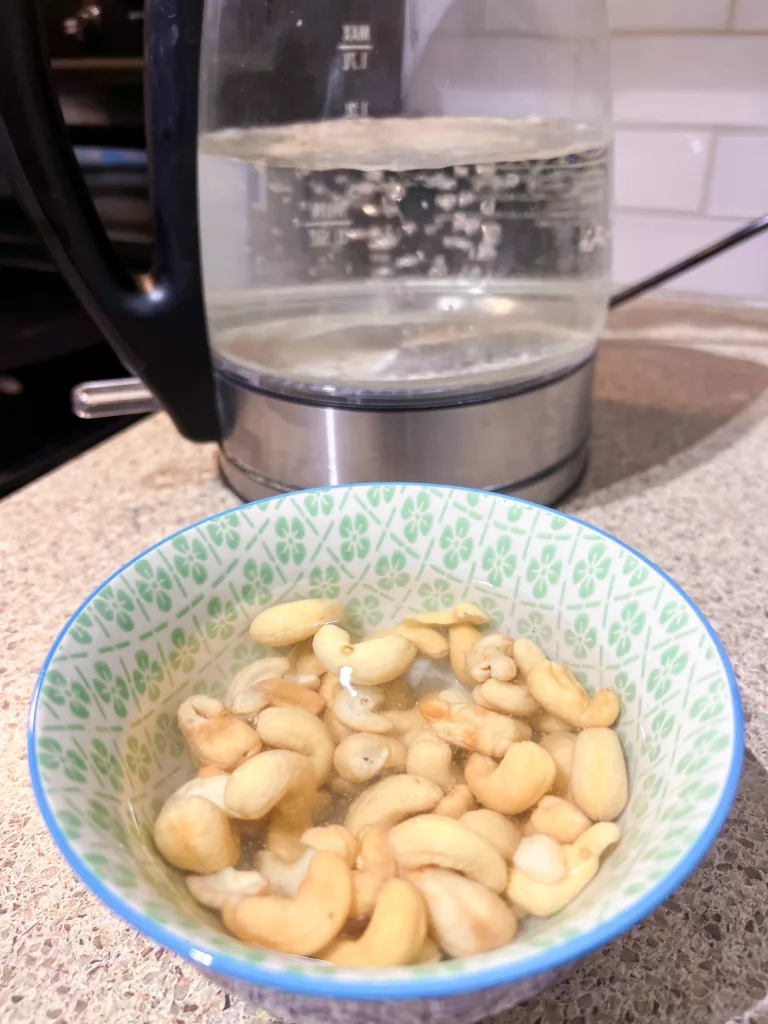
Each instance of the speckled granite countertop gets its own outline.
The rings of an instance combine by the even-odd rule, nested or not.
[[[750,747],[739,797],[727,825],[701,869],[660,910],[626,936],[589,958],[570,978],[538,999],[497,1019],[496,1024],[630,1024],[654,1020],[666,1024],[768,1024],[768,672],[768,345],[765,334],[742,332],[724,346],[712,330],[660,348],[623,341],[603,348],[595,414],[595,439],[592,469],[565,507],[641,550],[677,579],[710,618],[730,653],[742,688]],[[27,1024],[55,1021],[82,1024],[235,1024],[271,1020],[268,1014],[231,999],[189,965],[144,940],[110,913],[78,883],[53,848],[34,805],[25,765],[25,715],[36,673],[57,631],[82,598],[116,567],[147,546],[188,523],[236,503],[217,478],[214,450],[183,442],[163,415],[129,430],[0,503],[0,1021]]]

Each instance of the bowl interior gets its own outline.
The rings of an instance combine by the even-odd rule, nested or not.
[[[154,938],[216,971],[314,993],[371,997],[370,976],[377,978],[377,991],[406,996],[458,991],[524,976],[589,951],[651,910],[694,867],[721,825],[738,779],[741,748],[740,710],[730,669],[707,624],[684,594],[655,568],[613,539],[556,512],[496,495],[415,485],[347,487],[280,497],[214,517],[165,540],[123,568],[93,595],[67,625],[44,665],[33,706],[30,757],[39,802],[55,838],[76,871],[110,906]],[[398,620],[406,612],[447,608],[465,599],[484,607],[495,628],[535,639],[553,659],[568,663],[591,691],[606,685],[620,692],[623,708],[619,731],[630,768],[631,800],[622,818],[623,838],[595,880],[574,903],[550,921],[527,920],[514,944],[482,956],[427,966],[370,972],[365,986],[357,973],[245,946],[225,934],[216,916],[193,903],[180,876],[160,859],[151,842],[151,825],[165,797],[194,773],[175,720],[176,707],[193,692],[222,696],[233,673],[264,653],[248,636],[247,626],[260,607],[306,595],[338,597],[346,604],[348,626],[357,634]]]

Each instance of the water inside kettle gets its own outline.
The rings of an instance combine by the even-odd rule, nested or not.
[[[576,361],[593,346],[604,317],[609,271],[609,146],[592,128],[564,120],[447,117],[340,120],[220,131],[200,138],[200,212],[203,271],[209,332],[215,356],[260,386],[279,390],[319,390],[322,395],[453,393],[530,378]]]

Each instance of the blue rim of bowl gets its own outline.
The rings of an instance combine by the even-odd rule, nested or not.
[[[54,654],[72,624],[103,587],[150,552],[190,530],[232,512],[286,498],[284,494],[224,510],[181,529],[150,546],[113,573],[83,601],[59,633],[40,670],[31,701],[28,724],[28,759],[34,794],[43,819],[58,848],[76,875],[104,904],[136,930],[210,974],[227,977],[255,985],[311,997],[358,1001],[414,1000],[456,996],[515,983],[582,959],[635,926],[675,892],[702,861],[724,824],[738,789],[744,755],[744,725],[740,696],[734,673],[722,644],[703,613],[679,585],[645,556],[610,534],[574,516],[517,498],[474,489],[421,483],[377,482],[326,488],[316,488],[294,493],[309,494],[376,486],[415,487],[454,492],[473,493],[539,509],[568,520],[619,545],[667,582],[695,614],[713,643],[727,677],[733,720],[733,744],[727,777],[717,804],[706,824],[686,854],[649,892],[622,912],[583,935],[517,962],[492,966],[465,976],[455,974],[377,981],[375,972],[361,972],[360,980],[350,981],[323,975],[305,975],[277,971],[212,950],[203,949],[140,912],[102,882],[74,850],[62,830],[48,802],[36,760],[36,720],[43,682]]]

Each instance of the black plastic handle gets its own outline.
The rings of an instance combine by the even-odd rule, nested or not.
[[[70,144],[50,76],[38,0],[3,0],[3,22],[0,34],[0,164],[60,270],[128,369],[143,381],[167,409],[180,431],[193,441],[216,440],[220,433],[206,330],[201,285],[197,212],[196,134],[200,39],[203,0],[148,0],[145,12],[146,35],[145,62],[148,139],[155,215],[156,247],[153,273],[135,279],[120,264],[93,205]]]

